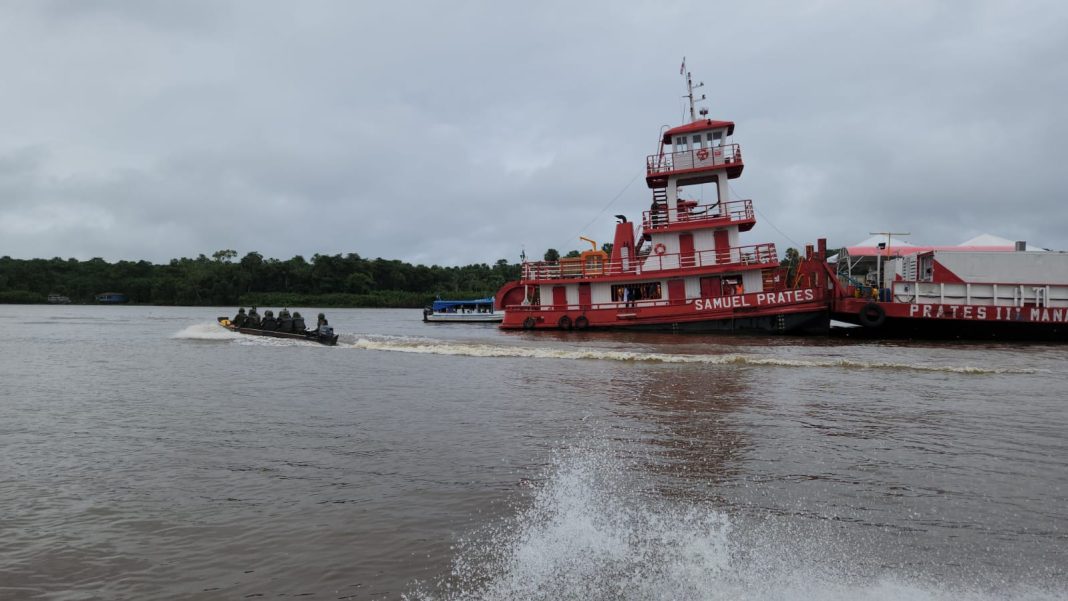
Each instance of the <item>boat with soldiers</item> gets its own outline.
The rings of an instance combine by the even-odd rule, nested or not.
[[[829,287],[834,275],[826,265],[826,241],[810,245],[792,268],[782,267],[773,243],[745,244],[739,238],[757,223],[751,199],[730,200],[728,181],[740,177],[744,167],[740,146],[732,141],[734,122],[709,119],[707,109],[695,110],[694,86],[689,72],[686,76],[691,122],[661,132],[657,151],[646,158],[646,182],[652,193],[652,204],[637,223],[619,214],[610,251],[583,237],[594,247],[574,257],[522,263],[521,280],[506,283],[496,294],[496,306],[505,311],[501,328],[530,330],[616,328],[682,331],[723,331],[810,334],[826,333],[829,329]],[[708,192],[709,201],[696,200],[692,191]]]
[[[338,337],[323,313],[319,313],[315,329],[307,329],[304,319],[299,312],[290,313],[287,309],[282,309],[276,318],[271,310],[266,310],[262,318],[258,314],[256,307],[252,307],[247,314],[241,307],[233,319],[223,316],[217,318],[218,324],[226,329],[243,334],[300,340],[307,340],[330,346],[336,345]]]

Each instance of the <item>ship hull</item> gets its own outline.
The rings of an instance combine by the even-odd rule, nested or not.
[[[813,299],[806,302],[792,302],[765,304],[759,304],[773,297],[773,293],[763,293],[709,300],[699,299],[673,303],[628,304],[614,303],[607,307],[553,306],[510,307],[501,325],[502,329],[551,330],[619,329],[652,331],[796,334],[815,335],[828,333],[830,326],[830,314],[825,300],[821,298],[818,290],[795,291],[798,297]]]
[[[852,328],[834,328],[831,333],[838,336],[860,338],[1034,341],[1068,342],[1068,309],[1030,306],[1015,307],[957,304],[917,304],[893,302],[868,302],[857,299],[846,299],[836,303],[832,316],[836,320],[861,326]]]
[[[1064,326],[1050,327],[1034,324],[992,323],[977,323],[952,320],[938,323],[909,319],[888,319],[883,326],[876,328],[861,327],[849,328],[832,328],[831,335],[846,338],[873,339],[953,340],[970,340],[981,341],[998,340],[1003,341],[1068,342],[1068,327]]]
[[[830,328],[829,312],[824,308],[805,312],[754,316],[739,316],[710,320],[649,324],[637,324],[629,327],[630,329],[650,331],[669,331],[687,333],[730,333],[753,334],[810,335],[826,335]]]

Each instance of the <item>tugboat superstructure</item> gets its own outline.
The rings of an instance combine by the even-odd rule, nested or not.
[[[821,239],[816,250],[810,245],[793,269],[781,267],[774,243],[743,244],[739,235],[752,229],[756,221],[751,199],[729,201],[729,180],[741,176],[744,166],[740,145],[732,141],[735,123],[709,119],[704,108],[696,115],[691,76],[687,73],[691,122],[662,132],[657,152],[646,158],[646,182],[652,193],[652,203],[638,224],[619,214],[610,254],[595,247],[573,258],[523,263],[521,281],[508,283],[497,294],[497,305],[507,310],[501,328],[534,329],[635,328],[706,331],[757,331],[787,333],[823,333],[829,329],[828,287],[833,285],[826,263],[825,242]],[[704,203],[686,197],[683,188],[707,184],[715,191],[715,199]]]

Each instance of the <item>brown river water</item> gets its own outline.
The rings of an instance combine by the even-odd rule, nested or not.
[[[463,600],[548,599],[923,599],[1068,599],[1068,345],[922,343],[664,334],[503,332],[486,325],[423,324],[418,310],[328,310],[341,341],[337,347],[232,334],[213,323],[234,308],[0,306],[0,599],[234,599],[259,598]]]

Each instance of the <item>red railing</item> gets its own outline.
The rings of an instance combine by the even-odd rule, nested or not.
[[[738,144],[728,144],[726,145],[653,155],[647,156],[647,175],[722,165],[730,165],[741,162],[741,152]]]
[[[583,310],[616,309],[623,310],[675,305],[685,305],[691,300],[685,299],[672,299],[663,298],[631,301],[618,301],[583,304],[578,303],[558,304],[544,304],[510,305],[506,307],[507,312],[529,312]]]
[[[647,229],[665,228],[676,223],[689,223],[720,220],[728,219],[730,223],[755,220],[755,218],[751,200],[745,199],[723,203],[692,206],[683,205],[676,209],[667,209],[660,211],[644,211],[643,216],[643,227]]]
[[[774,243],[765,243],[724,249],[696,251],[692,253],[672,253],[658,254],[652,253],[623,261],[598,263],[594,265],[577,265],[573,262],[565,263],[562,267],[560,262],[529,262],[523,264],[523,280],[548,280],[603,277],[642,274],[651,276],[663,271],[704,267],[719,265],[777,267],[779,263]]]

